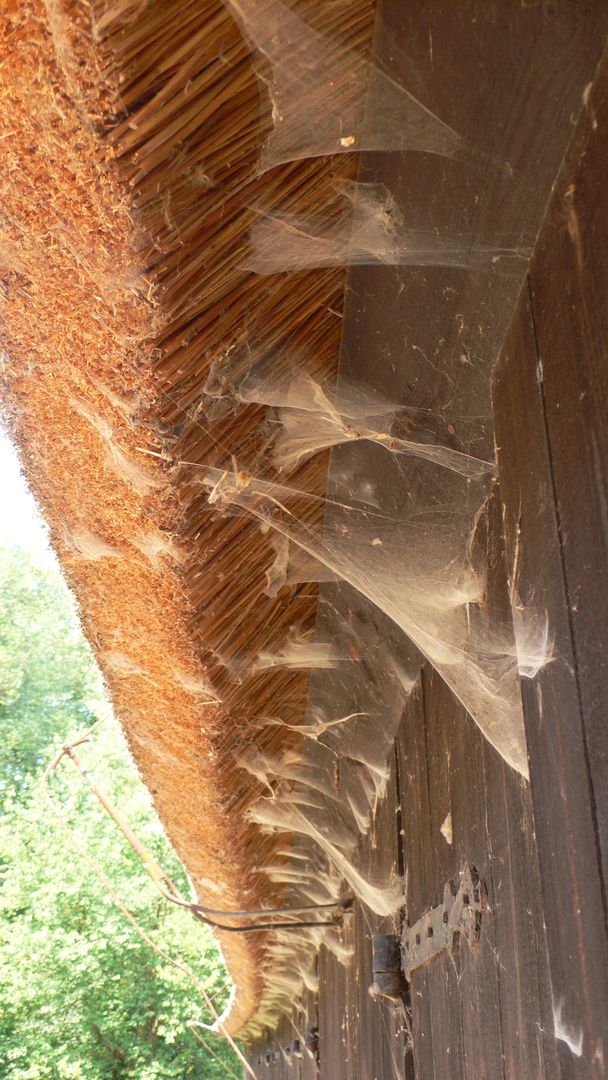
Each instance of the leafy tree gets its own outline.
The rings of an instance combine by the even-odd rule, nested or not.
[[[4,775],[0,813],[0,1078],[15,1080],[101,1080],[186,1078],[215,1080],[243,1070],[232,1050],[216,1036],[204,1034],[220,1063],[197,1042],[186,1025],[191,1016],[206,1019],[195,986],[142,941],[59,828],[40,787],[40,775],[53,753],[52,741],[63,742],[73,731],[90,725],[103,705],[98,674],[74,624],[70,601],[59,581],[19,552],[0,548],[0,579],[4,605],[0,623],[1,724],[5,740],[1,758]],[[191,967],[221,1010],[228,996],[227,978],[213,940],[207,930],[158,895],[133,852],[69,762],[64,763],[52,794],[71,828],[101,866],[128,909],[158,946]],[[186,894],[189,884],[164,835],[115,724],[108,722],[80,754],[152,853]]]
[[[93,720],[91,703],[101,699],[101,680],[76,622],[71,598],[58,572],[41,566],[20,549],[0,546],[0,796],[11,794],[23,797],[47,760],[50,748],[56,741],[67,738],[71,731],[90,726]]]

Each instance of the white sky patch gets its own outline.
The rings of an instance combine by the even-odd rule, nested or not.
[[[21,473],[17,455],[9,438],[0,427],[0,541],[18,546],[43,563],[56,565],[56,559],[49,545],[47,529],[38,514],[34,500]]]

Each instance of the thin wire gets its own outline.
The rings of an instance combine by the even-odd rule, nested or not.
[[[213,928],[227,932],[242,933],[264,930],[301,928],[309,926],[334,925],[339,921],[340,916],[347,908],[349,901],[318,905],[322,908],[337,908],[337,913],[329,920],[275,922],[268,924],[257,923],[249,926],[233,926],[218,922],[208,917],[208,912],[204,907],[186,900],[176,885],[153,859],[148,854],[130,827],[75,753],[74,747],[84,741],[88,741],[86,734],[83,738],[64,745],[62,753],[57,760],[57,765],[63,755],[69,756],[80,774],[87,782],[93,792],[121,831],[143,863],[158,890],[165,899],[190,911],[194,918]],[[236,912],[222,911],[214,913],[222,917],[250,918],[267,915],[271,917],[283,914],[289,916],[305,911],[316,910],[316,904],[301,908],[267,909],[259,912],[243,911]]]
[[[325,909],[338,909],[342,910],[346,901],[337,901],[331,903],[315,904],[299,907],[291,907],[253,910],[231,911],[216,911],[205,908],[197,904],[191,904],[190,907],[211,916],[236,918],[241,917],[262,917],[266,915],[275,915],[297,914],[311,911]]]
[[[242,1078],[237,1076],[223,1060],[214,1052],[206,1041],[194,1029],[194,1025],[200,1024],[200,1021],[194,1020],[189,1020],[187,1025],[193,1035],[205,1048],[212,1057],[223,1065],[230,1075],[236,1080],[242,1080]]]
[[[187,905],[196,919],[223,932],[242,933],[257,932],[280,929],[296,929],[308,927],[335,926],[339,924],[340,915],[328,920],[295,921],[285,922],[256,923],[249,926],[228,926],[208,919],[197,912],[194,905]]]

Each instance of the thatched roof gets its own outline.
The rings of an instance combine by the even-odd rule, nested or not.
[[[52,543],[79,604],[84,630],[97,657],[138,767],[201,902],[228,910],[280,904],[282,893],[259,868],[285,858],[273,836],[266,835],[244,814],[263,787],[238,765],[241,753],[253,747],[268,755],[297,744],[307,691],[306,671],[250,668],[260,651],[277,652],[295,632],[305,642],[314,630],[317,584],[269,587],[267,572],[277,557],[271,541],[255,522],[223,515],[208,502],[196,463],[226,468],[232,458],[265,474],[264,410],[254,404],[225,409],[202,396],[210,374],[232,377],[254,357],[273,354],[277,371],[287,340],[315,376],[331,377],[336,369],[344,275],[341,269],[314,270],[293,276],[257,277],[245,271],[253,207],[332,208],[338,180],[353,178],[357,163],[352,155],[295,162],[258,176],[255,166],[270,110],[238,27],[221,0],[98,0],[94,3],[17,0],[2,7],[0,93],[2,170],[0,268],[3,292],[3,410],[32,488],[51,530]],[[272,978],[264,934],[222,935],[221,948],[238,987],[227,1026],[236,1031],[252,1019]],[[340,3],[337,32],[362,56],[370,46],[372,0]],[[314,492],[324,490],[326,459],[321,454],[301,466],[296,481]],[[259,715],[279,717],[286,725],[259,726]]]

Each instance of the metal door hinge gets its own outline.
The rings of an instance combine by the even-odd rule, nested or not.
[[[461,934],[472,945],[479,939],[482,915],[487,905],[487,890],[480,880],[473,866],[468,866],[461,873],[458,881],[449,881],[445,886],[443,903],[422,916],[414,925],[405,927],[401,941],[401,966],[406,979],[410,981],[412,971],[445,949],[453,953],[457,951]]]
[[[373,982],[369,989],[370,997],[386,997],[400,1000],[406,988],[401,965],[401,954],[400,941],[397,935],[374,934],[372,938],[373,955],[372,960]]]

